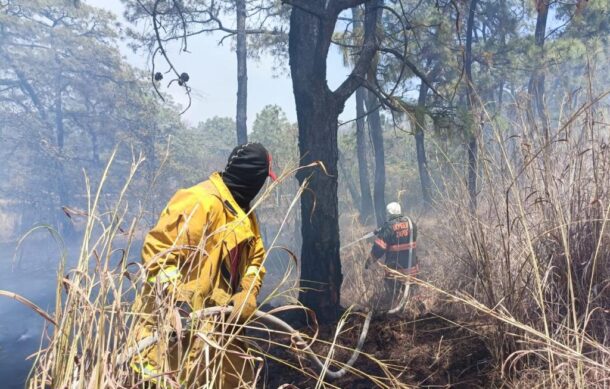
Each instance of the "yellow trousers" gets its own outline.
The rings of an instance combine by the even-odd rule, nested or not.
[[[256,361],[238,335],[219,335],[221,324],[208,322],[202,325],[198,331],[190,331],[180,340],[173,339],[170,335],[166,341],[161,336],[159,342],[134,357],[131,363],[132,368],[139,374],[139,381],[150,382],[161,388],[179,387],[184,388],[198,388],[202,387],[223,389],[254,388]],[[137,338],[142,339],[152,334],[150,325],[144,325],[138,330]]]

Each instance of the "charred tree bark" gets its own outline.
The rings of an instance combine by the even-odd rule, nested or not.
[[[338,146],[337,140],[338,116],[343,110],[345,102],[360,85],[377,49],[376,29],[381,11],[382,0],[361,1],[365,4],[365,36],[358,60],[350,76],[333,92],[329,88],[326,79],[326,59],[337,19],[341,11],[357,4],[341,0],[295,0],[291,11],[289,39],[289,59],[294,92],[299,130],[299,147],[302,166],[320,160],[326,168],[326,173],[320,169],[302,170],[297,175],[298,181],[307,183],[308,189],[301,198],[302,241],[301,262],[301,290],[299,298],[304,305],[314,310],[321,323],[337,319],[340,309],[340,290],[342,281],[338,216],[337,176]]]
[[[477,129],[476,116],[474,112],[476,95],[475,94],[472,75],[472,64],[473,60],[472,53],[472,44],[474,23],[477,0],[471,0],[470,2],[466,33],[465,64],[465,71],[467,86],[467,102],[468,110],[473,120],[469,129],[467,150],[468,164],[468,178],[467,183],[470,200],[470,207],[473,212],[476,208],[478,158]]]
[[[380,105],[378,99],[374,94],[369,92],[367,95],[368,124],[374,151],[375,168],[373,197],[376,220],[378,226],[382,226],[386,219],[385,210],[386,206],[385,201],[385,158],[383,134],[380,116]],[[375,78],[376,64],[373,65],[367,74],[367,80],[371,85],[375,85]]]
[[[365,97],[366,91],[362,88],[358,88],[355,93],[356,101],[356,132],[357,150],[360,191],[361,195],[360,202],[360,222],[364,224],[368,222],[373,212],[373,203],[370,185],[370,181],[368,167],[368,160],[366,142],[367,139],[365,129]]]
[[[309,190],[301,196],[302,239],[301,262],[301,287],[300,300],[305,306],[314,310],[322,322],[335,321],[340,309],[340,287],[343,281],[339,249],[340,243],[338,220],[337,171],[338,154],[337,131],[337,118],[342,108],[325,86],[326,80],[319,80],[315,83],[297,78],[293,71],[293,82],[299,128],[299,143],[300,155],[303,163],[322,162],[327,170],[326,174],[318,169],[314,171],[298,175],[299,182],[309,179],[307,186]]]
[[[236,0],[236,19],[237,23],[236,45],[237,67],[237,94],[236,117],[236,122],[237,144],[244,144],[248,142],[247,131],[247,86],[248,82],[247,77],[247,57],[246,24],[246,0]]]
[[[415,115],[415,120],[416,126],[415,130],[416,152],[421,185],[423,202],[425,207],[429,207],[431,201],[430,192],[430,179],[427,165],[427,161],[425,149],[425,135],[424,131],[426,127],[425,113],[428,87],[423,81],[420,86],[417,109]]]

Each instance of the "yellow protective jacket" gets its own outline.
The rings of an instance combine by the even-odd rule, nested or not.
[[[158,282],[170,284],[177,294],[177,299],[189,303],[194,311],[206,306],[226,304],[239,286],[239,280],[251,275],[256,276],[259,288],[265,273],[263,263],[265,252],[256,217],[253,212],[248,215],[238,206],[219,174],[214,172],[208,180],[187,189],[178,190],[161,214],[156,226],[149,232],[144,241],[142,252],[143,263],[147,273],[147,281],[151,283]]]
[[[238,206],[222,179],[219,173],[213,173],[208,180],[186,189],[177,191],[162,212],[156,225],[146,236],[143,244],[142,257],[147,281],[143,290],[142,299],[135,309],[142,316],[135,331],[137,341],[152,334],[158,324],[157,305],[151,294],[161,286],[166,293],[170,292],[177,303],[187,303],[193,311],[206,307],[227,304],[232,296],[241,289],[240,280],[254,278],[253,293],[258,292],[265,274],[263,264],[265,252],[256,217],[253,212],[248,215]],[[152,377],[168,370],[183,369],[185,360],[197,359],[193,354],[201,351],[201,345],[184,344],[184,349],[189,349],[189,355],[178,355],[170,350],[163,351],[161,345],[155,345],[133,359],[132,367],[142,375]],[[231,387],[230,380],[222,377],[220,387]],[[192,372],[179,378],[191,383]],[[237,365],[240,361],[231,361],[227,366]],[[186,370],[193,370],[194,366],[186,366]]]

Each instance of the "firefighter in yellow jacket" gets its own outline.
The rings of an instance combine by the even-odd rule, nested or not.
[[[208,180],[176,193],[162,212],[156,225],[147,235],[143,243],[142,257],[146,280],[142,296],[136,303],[135,309],[140,317],[135,330],[137,341],[154,333],[159,334],[160,341],[133,358],[131,365],[139,374],[140,380],[161,387],[170,387],[172,383],[187,387],[209,387],[230,388],[247,387],[253,383],[253,360],[243,343],[236,339],[235,325],[219,324],[208,320],[199,323],[189,322],[191,330],[184,330],[181,319],[200,309],[213,306],[234,305],[236,322],[243,323],[257,309],[256,299],[265,274],[263,264],[265,253],[255,214],[250,209],[251,202],[263,187],[267,177],[276,178],[271,168],[271,156],[261,144],[249,143],[235,148],[230,155],[224,171],[213,173]]]

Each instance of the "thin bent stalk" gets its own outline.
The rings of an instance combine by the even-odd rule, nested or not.
[[[345,362],[340,370],[334,371],[328,369],[329,358],[326,363],[322,362],[316,353],[312,351],[310,345],[305,341],[297,330],[284,321],[268,313],[260,311],[256,311],[253,315],[252,320],[257,320],[263,323],[280,329],[284,331],[296,340],[296,344],[305,346],[300,351],[304,351],[306,356],[308,356],[316,365],[320,369],[322,376],[332,379],[338,379],[344,377],[350,370],[357,360],[366,339],[372,315],[372,311],[367,313],[358,342],[347,362]],[[137,344],[130,348],[118,358],[116,363],[117,367],[128,362],[133,357],[159,341],[159,335],[156,333],[139,341]],[[234,312],[234,307],[229,306],[227,307],[212,307],[191,313],[191,319],[203,319],[221,314],[228,315]]]

